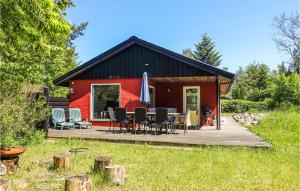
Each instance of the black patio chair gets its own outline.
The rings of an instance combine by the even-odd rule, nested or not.
[[[127,117],[126,110],[126,108],[124,108],[116,107],[115,110],[115,117],[116,123],[119,123],[120,127],[120,131],[122,130],[123,124],[127,126],[124,127],[126,128],[125,133],[126,135],[128,128],[129,130],[129,125],[130,121]]]
[[[146,130],[148,121],[147,117],[147,113],[145,108],[135,108],[135,123],[138,124],[139,131],[140,129],[140,125],[143,125],[144,127],[145,135],[147,132],[147,128]],[[135,131],[135,135],[136,133],[136,129],[137,128],[133,127]]]
[[[165,127],[166,129],[166,134],[168,134],[168,128],[169,128],[171,123],[168,118],[168,109],[166,108],[156,108],[156,126],[155,135],[157,132],[157,127],[161,127],[160,128],[162,132],[162,128]]]
[[[148,115],[148,123],[149,129],[152,133],[152,128],[154,124],[155,126],[156,121],[156,117],[152,115]],[[148,112],[155,113],[156,112],[156,108],[148,108]]]
[[[111,128],[113,122],[113,133],[115,129],[115,126],[116,122],[115,113],[112,107],[108,107],[107,109],[109,114],[110,122],[109,131],[111,131]]]
[[[172,133],[175,132],[175,128],[176,130],[175,126],[176,116],[168,116],[168,119],[170,123],[171,131]],[[168,113],[177,113],[177,108],[168,108]]]

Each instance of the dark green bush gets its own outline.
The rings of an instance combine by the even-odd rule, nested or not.
[[[1,147],[10,146],[27,145],[31,145],[40,144],[44,142],[45,138],[45,134],[44,132],[40,130],[36,130],[32,129],[25,133],[17,133],[13,131],[7,132],[0,136],[0,145]]]
[[[240,113],[245,112],[250,110],[253,111],[265,111],[270,109],[270,103],[268,100],[264,101],[256,102],[252,101],[240,100],[222,100],[222,112],[233,113]]]

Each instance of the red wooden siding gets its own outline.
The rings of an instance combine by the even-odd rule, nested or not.
[[[70,102],[69,105],[70,108],[80,108],[81,110],[82,118],[90,120],[91,113],[91,108],[90,104],[91,100],[91,93],[90,95],[91,88],[91,84],[102,84],[119,83],[121,86],[120,107],[126,107],[128,111],[134,111],[134,107],[144,107],[144,105],[140,104],[139,98],[140,96],[141,78],[134,78],[132,79],[110,79],[88,80],[74,80],[70,82],[70,86],[73,90],[69,97]],[[177,108],[179,112],[182,112],[183,106],[183,86],[200,86],[200,101],[201,107],[208,107],[212,109],[215,116],[216,110],[216,90],[214,82],[192,83],[185,84],[181,83],[171,83],[167,84],[161,83],[154,83],[149,79],[149,85],[155,86],[155,103],[156,107],[173,107]],[[99,122],[97,121],[92,123],[95,125],[105,126],[109,124],[108,122]],[[168,87],[171,90],[168,93]]]
[[[178,112],[182,112],[183,110],[183,86],[200,86],[200,106],[203,107],[208,107],[213,110],[213,115],[217,114],[216,113],[216,91],[215,82],[203,82],[199,83],[171,83],[165,84],[159,83],[155,84],[156,100],[156,106],[158,107],[162,106],[163,107],[173,107],[177,108]],[[168,89],[170,90],[168,93]],[[203,119],[202,122],[203,124]]]

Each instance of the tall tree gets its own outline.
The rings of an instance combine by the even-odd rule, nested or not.
[[[252,101],[261,101],[271,96],[268,88],[268,84],[270,79],[270,71],[267,65],[266,65],[262,63],[253,62],[247,66],[245,70],[244,71],[241,67],[237,72],[237,77],[235,83],[233,84],[232,91],[232,97],[235,99],[246,99]]]
[[[196,44],[195,45],[195,50],[187,49],[183,50],[182,54],[190,58],[201,61],[206,62],[206,63],[217,67],[218,66],[221,64],[221,55],[215,48],[215,44],[209,36],[205,33],[206,34],[202,35],[202,39],[200,43]]]
[[[279,16],[274,18],[273,27],[274,25],[275,33],[273,38],[277,46],[278,50],[285,54],[288,54],[290,57],[289,65],[289,69],[290,71],[300,73],[300,17],[298,11],[294,14],[289,15],[283,14],[279,15]]]
[[[77,66],[76,60],[75,47],[72,43],[72,40],[81,35],[87,24],[74,25],[67,21],[66,16],[66,9],[75,5],[71,0],[25,0],[21,1],[9,0],[0,0],[0,43],[0,83],[2,90],[6,87],[11,88],[23,83],[37,84],[49,87],[52,94],[61,95],[65,91],[53,85],[53,80],[63,74]]]

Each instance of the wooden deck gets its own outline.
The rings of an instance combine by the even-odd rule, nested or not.
[[[159,145],[167,145],[190,146],[219,145],[217,146],[243,146],[252,147],[267,148],[271,148],[271,145],[260,137],[252,133],[246,128],[243,127],[237,123],[230,117],[222,117],[221,124],[221,130],[216,130],[215,127],[207,126],[203,127],[199,130],[189,130],[187,134],[183,134],[183,130],[176,130],[176,134],[163,134],[159,135],[141,134],[136,134],[129,133],[125,134],[120,132],[113,133],[108,131],[108,127],[95,127],[92,129],[67,129],[63,130],[53,129],[49,129],[49,138],[64,138],[68,137],[77,138],[97,140],[111,141],[116,142],[122,142],[145,143]]]

